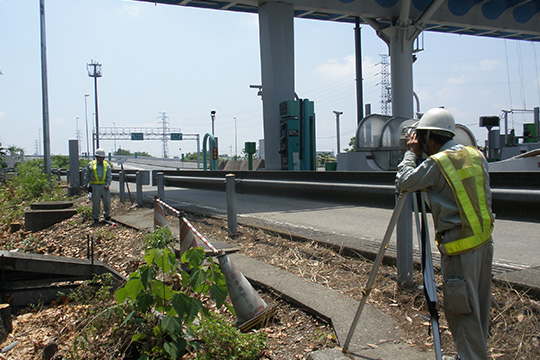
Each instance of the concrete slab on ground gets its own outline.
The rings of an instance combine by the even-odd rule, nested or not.
[[[319,284],[307,281],[289,272],[259,261],[237,254],[233,254],[229,256],[231,260],[238,268],[252,283],[270,289],[279,294],[288,301],[306,309],[310,312],[330,322],[334,328],[339,344],[343,345],[347,336],[359,302]],[[372,305],[366,304],[349,347],[349,354],[359,358],[380,359],[396,359],[409,360],[430,359],[434,357],[433,353],[421,352],[403,342],[404,335],[397,327],[393,318],[379,310]]]
[[[502,273],[495,276],[494,279],[496,281],[507,282],[513,287],[519,290],[528,291],[529,295],[533,296],[538,299],[540,299],[540,267],[534,267],[536,268],[531,268],[517,271]]]

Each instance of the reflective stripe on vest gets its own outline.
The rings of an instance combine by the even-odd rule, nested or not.
[[[483,167],[483,155],[471,145],[457,151],[444,151],[431,156],[435,160],[452,189],[460,213],[462,224],[462,229],[457,239],[443,245],[442,238],[439,234],[436,239],[438,247],[442,254],[454,255],[472,250],[481,246],[490,240],[494,219],[486,197],[485,184],[486,178]]]
[[[106,184],[106,177],[108,164],[105,160],[103,163],[103,175],[101,179],[99,178],[97,170],[97,161],[93,161],[93,168],[94,176],[94,180],[90,181],[90,184],[96,184],[94,185],[102,184]]]

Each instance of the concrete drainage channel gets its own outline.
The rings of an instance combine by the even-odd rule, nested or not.
[[[49,303],[59,298],[59,293],[68,294],[77,288],[82,281],[91,280],[94,276],[108,273],[112,275],[113,285],[120,285],[126,280],[122,275],[101,261],[94,261],[92,239],[88,237],[88,259],[83,259],[51,255],[34,254],[8,251],[0,251],[0,297],[2,301],[0,308],[0,342],[4,341],[11,327],[11,308],[26,306],[30,304]],[[32,232],[39,231],[73,216],[77,213],[72,201],[55,201],[51,202],[32,203],[30,209],[25,212],[25,230]]]

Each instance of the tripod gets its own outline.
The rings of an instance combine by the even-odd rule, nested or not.
[[[413,193],[413,206],[415,214],[419,243],[422,254],[422,263],[424,282],[424,291],[430,312],[436,359],[441,360],[442,356],[437,310],[436,309],[437,298],[429,239],[427,228],[425,205],[423,194],[421,194],[422,212],[422,227],[420,227],[419,214],[417,202],[416,193]],[[342,351],[346,353],[364,307],[368,297],[371,293],[376,276],[381,263],[400,214],[407,198],[407,192],[401,191],[399,195],[393,212],[378,253],[376,257],[366,285],[362,292],[362,298],[356,312],[344,345]]]

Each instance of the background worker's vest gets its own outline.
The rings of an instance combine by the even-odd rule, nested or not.
[[[456,151],[442,151],[430,157],[435,160],[452,189],[460,214],[462,226],[459,236],[451,242],[444,243],[441,234],[437,234],[436,241],[439,249],[442,254],[454,255],[470,251],[481,246],[490,240],[494,221],[493,215],[488,205],[488,200],[486,196],[486,176],[484,171],[482,154],[474,147],[469,146]]]
[[[102,184],[106,184],[106,179],[108,164],[106,161],[103,161],[103,174],[102,178],[99,178],[97,168],[97,161],[93,161],[93,166],[94,180],[90,180],[90,184],[96,184],[94,185]]]

